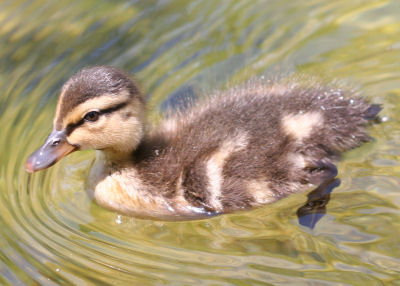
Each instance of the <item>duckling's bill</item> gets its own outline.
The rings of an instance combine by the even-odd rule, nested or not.
[[[58,130],[53,130],[44,143],[40,148],[30,155],[26,162],[26,168],[27,172],[32,173],[40,170],[45,169],[53,165],[62,158],[71,153],[77,150],[80,147],[70,144],[67,139],[65,130],[57,131]]]

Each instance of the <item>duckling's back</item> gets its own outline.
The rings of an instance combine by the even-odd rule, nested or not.
[[[368,103],[353,92],[313,85],[306,87],[295,84],[289,86],[277,85],[268,86],[257,83],[230,90],[207,99],[193,107],[168,118],[143,142],[134,155],[139,172],[144,180],[156,186],[155,190],[168,198],[177,198],[204,211],[223,212],[272,202],[291,193],[307,189],[310,184],[319,184],[336,175],[336,168],[332,163],[343,151],[353,148],[370,139],[365,130],[368,121],[376,119],[381,107]]]

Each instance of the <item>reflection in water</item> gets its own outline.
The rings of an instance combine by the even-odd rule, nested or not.
[[[400,6],[397,1],[378,0],[366,1],[243,1],[79,1],[16,0],[0,2],[0,147],[0,285],[49,285],[70,284],[207,285],[308,284],[395,285],[399,283],[400,261],[399,239],[400,235],[399,158],[400,89],[398,61],[400,57]],[[216,88],[220,89],[243,82],[252,77],[280,73],[286,76],[307,73],[325,80],[335,78],[338,82],[353,85],[365,96],[382,105],[387,122],[371,128],[371,136],[377,140],[346,154],[338,167],[341,183],[330,196],[329,211],[312,229],[299,227],[295,212],[306,202],[306,194],[297,194],[263,208],[189,222],[168,222],[144,220],[121,216],[94,205],[84,191],[84,178],[94,155],[90,152],[71,155],[48,171],[30,176],[25,172],[23,162],[48,134],[59,89],[63,82],[84,65],[114,65],[124,70],[134,72],[146,91],[152,112],[149,120],[157,121],[159,109],[174,107],[180,98],[167,99],[182,92],[201,94]],[[310,222],[316,222],[318,209]]]
[[[332,179],[325,182],[312,191],[307,195],[307,202],[301,207],[297,211],[298,220],[300,225],[306,226],[313,229],[318,221],[323,217],[326,212],[326,206],[330,199],[330,195],[334,188],[338,187],[340,184],[340,179]]]

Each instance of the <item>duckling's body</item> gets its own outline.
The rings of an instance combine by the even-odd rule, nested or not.
[[[98,204],[117,211],[137,216],[171,218],[176,217],[188,218],[203,215],[227,212],[273,202],[292,193],[308,189],[311,184],[319,184],[336,175],[336,169],[332,162],[341,152],[356,147],[369,138],[365,131],[367,120],[376,118],[380,108],[374,105],[370,105],[350,92],[329,89],[319,86],[305,87],[295,84],[290,86],[251,84],[213,96],[162,121],[158,127],[146,133],[143,121],[143,98],[136,87],[123,73],[108,67],[94,67],[82,71],[65,84],[59,101],[55,121],[55,131],[66,130],[66,142],[76,149],[100,149],[90,172],[88,183],[90,193]],[[102,91],[88,95],[87,89],[104,80]],[[26,165],[31,172],[43,167],[33,168],[35,162],[31,158]],[[90,110],[99,110],[96,120],[91,121]],[[114,92],[107,91],[106,84],[116,87]],[[87,95],[85,99],[79,100],[83,94]],[[62,107],[68,107],[70,111],[64,111]],[[102,108],[96,108],[100,101]],[[89,76],[96,72],[98,76]]]

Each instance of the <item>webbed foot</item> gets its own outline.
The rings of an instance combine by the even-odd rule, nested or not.
[[[338,173],[337,167],[331,162],[326,159],[322,159],[311,163],[305,168],[307,172],[307,179],[306,177],[307,182],[317,185],[323,184],[325,182],[336,177]]]

